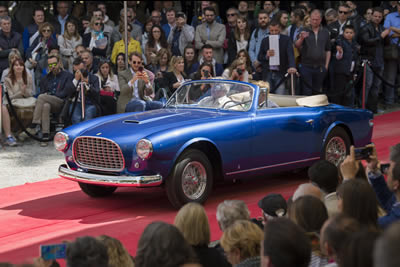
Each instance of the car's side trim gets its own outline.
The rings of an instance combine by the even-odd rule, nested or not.
[[[257,171],[265,169],[271,168],[288,165],[310,161],[320,160],[320,157],[316,157],[314,158],[305,159],[291,162],[289,162],[278,164],[266,166],[250,169],[237,171],[235,172],[226,173],[226,175],[232,175],[241,173]]]
[[[112,186],[127,187],[150,187],[157,186],[161,185],[162,181],[162,175],[137,176],[116,176],[96,174],[82,172],[74,170],[68,168],[66,164],[59,165],[59,177],[79,182],[100,185]]]

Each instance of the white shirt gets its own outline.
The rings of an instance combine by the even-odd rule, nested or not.
[[[128,83],[129,86],[133,88],[132,100],[133,99],[140,99],[138,88],[138,80],[135,81],[133,85],[131,81],[131,79]],[[135,76],[135,73],[132,68],[130,68],[132,75]]]

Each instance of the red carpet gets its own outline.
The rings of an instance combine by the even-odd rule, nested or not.
[[[176,212],[171,207],[162,188],[140,189],[120,188],[113,196],[103,199],[92,199],[83,194],[76,183],[61,179],[52,180],[8,188],[0,189],[0,254],[0,262],[6,261],[14,263],[20,263],[37,256],[39,245],[44,244],[58,243],[64,240],[70,240],[83,235],[95,235],[105,234],[119,239],[124,244],[131,254],[135,255],[138,240],[145,226],[152,221],[160,220],[172,223]],[[218,239],[221,235],[215,217],[216,206],[225,199],[243,199],[248,205],[253,217],[261,215],[257,205],[258,200],[268,193],[273,192],[282,193],[286,199],[291,195],[298,184],[306,181],[305,172],[293,174],[293,173],[253,179],[237,184],[228,183],[217,187],[205,205],[211,226],[212,240]],[[390,146],[400,142],[400,111],[376,117],[373,140],[377,147],[378,155],[381,160],[387,161]]]

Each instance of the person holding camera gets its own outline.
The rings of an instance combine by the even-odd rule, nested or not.
[[[100,102],[100,89],[99,78],[95,75],[90,73],[85,69],[85,65],[81,58],[76,58],[73,63],[74,76],[73,83],[76,89],[76,93],[77,97],[76,104],[75,103],[70,106],[70,111],[72,114],[71,119],[71,123],[74,124],[78,123],[82,121],[86,121],[94,118],[98,115],[97,108]]]
[[[41,91],[37,99],[36,105],[34,110],[32,123],[26,130],[33,135],[37,134],[40,130],[40,125],[43,136],[42,139],[45,141],[41,143],[41,146],[47,146],[49,142],[45,142],[50,139],[50,112],[55,113],[61,112],[65,101],[74,91],[73,77],[72,74],[66,71],[61,69],[61,60],[60,55],[50,54],[47,60],[49,72],[46,76],[43,76],[40,82],[40,89]]]
[[[363,150],[372,149],[371,155],[368,153],[361,153],[363,159],[367,160],[367,168],[366,168],[368,179],[375,192],[380,205],[387,213],[386,215],[378,218],[378,225],[382,228],[386,228],[394,222],[400,220],[400,143],[392,147],[391,146],[390,158],[390,164],[388,168],[378,160],[375,146],[371,144],[365,147]],[[354,147],[351,147],[350,154],[341,165],[341,170],[345,181],[347,180],[356,178],[359,166],[357,162],[358,155],[354,151]],[[385,181],[384,173],[387,175],[387,180]]]
[[[230,68],[225,69],[222,75],[222,77],[229,80],[233,80],[245,82],[248,82],[249,78],[249,74],[247,70],[246,69],[245,63],[244,61],[240,59],[235,59],[232,63],[229,67]]]
[[[198,80],[211,79],[215,77],[213,65],[211,63],[203,62],[198,69],[199,70],[191,75],[192,80]],[[190,90],[189,95],[190,100],[192,101],[196,101],[207,93],[210,88],[210,84],[203,83],[200,85],[194,85],[192,90]]]
[[[130,66],[128,69],[120,73],[118,77],[121,93],[117,103],[117,113],[128,112],[138,112],[148,110],[158,109],[163,107],[162,103],[158,101],[153,101],[154,95],[154,91],[153,86],[148,73],[143,67],[143,60],[142,55],[134,51],[130,56],[129,60]]]
[[[174,56],[184,56],[184,51],[185,47],[193,42],[194,38],[195,32],[194,28],[186,23],[186,16],[183,12],[179,12],[177,13],[176,14],[176,25],[172,28],[171,32],[168,36],[167,40],[169,44],[171,47],[171,51]]]
[[[279,21],[272,21],[269,25],[270,36],[275,35],[278,35],[279,40],[279,65],[275,65],[271,64],[271,57],[274,57],[278,52],[270,48],[270,37],[266,37],[262,42],[260,47],[260,51],[258,55],[258,60],[262,66],[262,72],[263,80],[269,82],[271,87],[271,92],[278,94],[288,94],[287,90],[284,83],[277,84],[284,78],[285,73],[294,74],[297,72],[295,62],[293,44],[289,36],[283,35],[281,33],[281,27]]]

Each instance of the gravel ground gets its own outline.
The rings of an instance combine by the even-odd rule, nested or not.
[[[0,188],[2,188],[29,183],[46,180],[58,177],[58,166],[64,162],[64,158],[63,154],[55,149],[51,141],[47,147],[40,147],[39,142],[29,139],[22,142],[19,141],[19,146],[15,147],[10,147],[3,144],[0,148]]]

